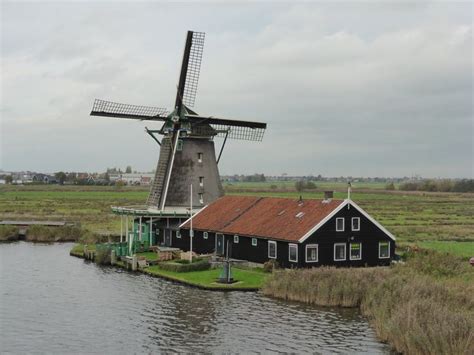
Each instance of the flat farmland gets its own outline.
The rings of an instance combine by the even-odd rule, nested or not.
[[[396,236],[400,245],[416,243],[422,247],[451,252],[465,256],[474,254],[474,193],[441,193],[386,191],[378,184],[372,187],[367,183],[361,186],[354,185],[351,197],[355,201]],[[96,186],[65,186],[49,185],[7,186],[3,185],[0,189],[0,220],[64,220],[80,222],[83,227],[100,234],[120,234],[120,219],[111,213],[110,206],[114,205],[127,206],[144,204],[148,193],[148,187],[125,187],[121,188]],[[298,192],[294,190],[294,183],[276,184],[277,188],[271,188],[272,183],[241,183],[224,185],[227,194],[267,196],[310,199],[322,197],[325,189],[335,189],[335,198],[347,198],[344,184],[325,183],[323,187],[317,183],[319,189],[315,191]]]

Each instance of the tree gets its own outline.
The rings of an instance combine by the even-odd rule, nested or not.
[[[300,192],[304,190],[305,186],[305,182],[302,180],[300,180],[295,183],[295,187],[296,191]]]
[[[60,172],[55,173],[55,176],[59,184],[63,185],[67,178],[67,176],[64,172],[60,171]]]
[[[385,189],[388,190],[395,190],[395,186],[393,182],[389,182],[391,183],[386,184]]]
[[[132,173],[132,167],[131,166],[127,166],[126,169],[125,173]]]
[[[311,181],[308,181],[306,184],[305,188],[308,189],[316,189],[316,187],[317,187],[315,183]]]
[[[110,182],[110,177],[108,172],[106,172],[104,176],[104,180],[108,182]]]
[[[12,184],[13,180],[13,179],[12,175],[6,175],[5,178],[5,183],[8,184]]]

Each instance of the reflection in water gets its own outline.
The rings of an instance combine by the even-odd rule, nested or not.
[[[215,353],[287,352],[300,353],[389,353],[388,347],[376,341],[366,321],[354,309],[338,309],[320,308],[270,299],[255,293],[232,292],[226,293],[199,290],[139,274],[134,274],[113,268],[105,268],[67,255],[71,244],[53,245],[37,245],[25,243],[0,244],[0,342],[2,351],[19,353],[32,352],[70,352],[141,353],[177,351]]]

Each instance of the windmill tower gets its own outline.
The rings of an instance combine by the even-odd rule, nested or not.
[[[189,186],[193,185],[193,207],[197,209],[224,195],[218,172],[218,164],[227,139],[235,139],[251,141],[261,141],[266,127],[266,123],[225,119],[211,116],[201,116],[191,109],[194,105],[196,96],[201,65],[205,34],[201,32],[188,31],[186,39],[175,102],[172,111],[162,108],[124,104],[96,99],[89,115],[162,122],[160,130],[146,130],[161,147],[155,175],[147,201],[147,216],[153,212],[162,216],[173,210],[173,216],[179,216],[190,204]],[[222,137],[224,141],[216,158],[214,141],[215,137]],[[156,136],[163,135],[161,142]]]

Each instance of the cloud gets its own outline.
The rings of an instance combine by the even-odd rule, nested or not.
[[[0,167],[4,169],[71,170],[103,170],[106,166],[131,164],[138,169],[149,170],[156,165],[157,147],[143,132],[144,123],[88,117],[94,97],[130,103],[169,107],[173,102],[185,31],[189,28],[206,31],[207,35],[196,107],[200,113],[233,118],[264,121],[269,124],[263,143],[228,142],[220,168],[222,173],[268,173],[382,176],[420,174],[427,176],[472,176],[472,12],[469,4],[297,4],[194,5],[145,3],[135,4],[92,4],[54,5],[10,4],[5,5],[2,26],[2,147]],[[55,159],[43,159],[53,153]]]

